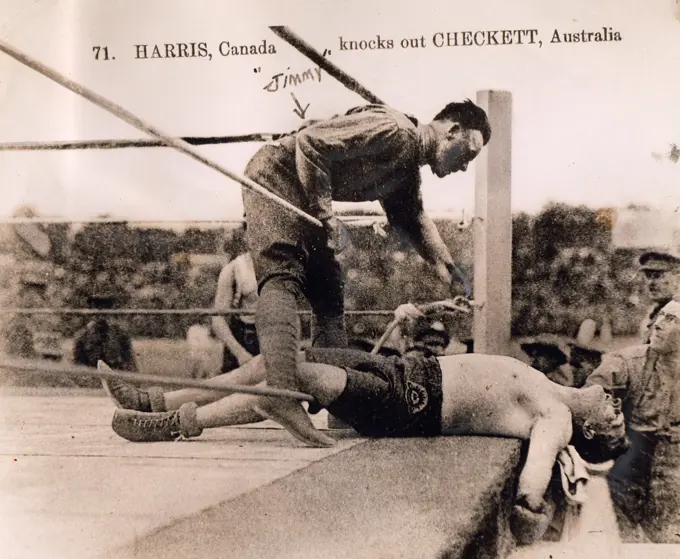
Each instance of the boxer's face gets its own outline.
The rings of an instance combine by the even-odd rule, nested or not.
[[[483,146],[483,137],[481,131],[464,129],[460,124],[442,120],[435,129],[437,136],[435,154],[430,166],[434,174],[440,178],[459,171],[465,171],[470,163],[479,153]]]
[[[621,411],[621,400],[612,398],[601,386],[595,385],[582,390],[584,397],[590,399],[590,405],[591,411],[588,418],[585,422],[583,427],[585,438],[591,438],[596,435],[610,436],[614,438],[621,437],[625,434],[625,422],[624,417]]]

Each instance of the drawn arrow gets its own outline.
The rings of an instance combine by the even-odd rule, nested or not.
[[[306,112],[309,107],[309,102],[306,107],[303,109],[301,105],[297,99],[291,91],[291,95],[297,107],[294,111],[301,119],[304,119],[305,117]]]

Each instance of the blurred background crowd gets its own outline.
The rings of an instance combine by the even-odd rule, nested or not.
[[[225,265],[245,250],[243,229],[238,223],[176,229],[115,222],[79,224],[64,223],[0,226],[0,295],[2,308],[122,308],[167,309],[212,308],[219,274]],[[642,251],[612,247],[610,211],[552,203],[536,215],[516,214],[513,219],[512,334],[524,357],[532,359],[532,350],[548,347],[539,357],[556,356],[550,368],[565,365],[559,348],[579,338],[583,350],[600,351],[591,341],[599,336],[603,341],[636,335],[649,306],[637,261]],[[181,374],[181,370],[164,371],[165,363],[185,364],[177,351],[164,350],[175,341],[185,341],[191,326],[207,322],[191,315],[139,315],[111,316],[97,325],[92,315],[64,314],[13,314],[5,312],[0,317],[5,353],[26,357],[73,360],[79,338],[97,336],[102,327],[119,329],[118,353],[136,353],[153,372]],[[350,244],[340,256],[346,277],[346,309],[351,310],[393,310],[405,302],[419,304],[448,298],[452,294],[438,284],[422,259],[392,233],[381,216],[352,210],[352,216],[362,215],[361,225],[349,223]],[[460,219],[434,219],[457,264],[471,278],[473,274],[473,249],[472,228]],[[378,316],[349,315],[347,321],[350,338],[371,347],[393,317],[386,314]],[[472,315],[448,313],[440,318],[452,342],[472,348]],[[122,357],[118,368],[135,368],[134,358]],[[28,217],[36,215],[30,208],[23,208],[14,215]],[[302,318],[303,337],[309,330],[308,319]]]

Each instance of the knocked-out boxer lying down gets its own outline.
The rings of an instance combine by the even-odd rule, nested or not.
[[[597,463],[614,459],[625,452],[629,445],[619,401],[611,398],[600,386],[576,389],[552,383],[540,372],[513,358],[478,354],[470,354],[429,358],[411,356],[385,357],[345,349],[311,349],[300,353],[298,386],[332,414],[353,427],[359,434],[370,437],[426,437],[456,435],[483,435],[530,439],[527,458],[519,479],[517,506],[540,515],[544,510],[544,498],[558,453],[571,443],[586,462]],[[166,441],[199,436],[205,428],[244,424],[273,419],[302,441],[315,446],[331,446],[335,440],[314,429],[300,402],[291,399],[245,394],[230,395],[197,389],[184,389],[163,394],[158,388],[143,391],[121,381],[102,381],[118,407],[113,418],[113,429],[119,436],[134,442]],[[265,373],[261,357],[256,357],[237,371],[211,379],[212,384],[256,384],[264,381]]]

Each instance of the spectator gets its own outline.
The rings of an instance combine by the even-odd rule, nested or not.
[[[227,319],[222,315],[212,317],[212,326],[214,334],[224,347],[221,372],[225,373],[240,367],[260,352],[258,339],[255,327],[255,317],[253,313],[257,307],[258,297],[258,287],[251,255],[247,252],[240,255],[226,265],[220,273],[218,281],[214,304],[215,309],[243,309],[251,312],[242,314],[233,314]]]
[[[62,357],[61,343],[62,339],[59,333],[59,318],[53,315],[36,313],[37,314],[18,314],[11,317],[6,326],[4,336],[6,354],[27,358],[41,358],[59,361]],[[29,309],[36,309],[49,307],[47,293],[48,281],[51,276],[52,266],[46,263],[38,262],[25,262],[19,272],[19,288],[12,306]]]
[[[580,327],[575,340],[569,343],[569,363],[573,377],[573,387],[578,388],[583,386],[589,377],[601,364],[604,352],[604,345],[611,343],[611,330],[607,321],[603,322],[603,327],[600,331],[600,337],[599,342],[595,340],[595,336],[597,328],[597,323],[591,319],[585,319]]]
[[[649,251],[642,254],[639,259],[640,270],[645,276],[647,292],[653,303],[640,327],[640,335],[644,343],[649,343],[654,321],[661,308],[671,301],[680,286],[680,256],[670,251]]]
[[[649,342],[606,355],[602,363],[587,380],[586,387],[597,383],[623,402],[622,408],[632,446],[629,452],[619,459],[609,473],[609,486],[624,541],[651,541],[655,543],[680,543],[680,421],[680,384],[677,373],[680,360],[680,303],[671,301],[657,311]]]
[[[395,311],[395,318],[399,323],[392,336],[393,343],[398,346],[403,353],[416,353],[427,357],[449,355],[466,353],[467,349],[465,345],[454,339],[442,320],[437,317],[436,313],[425,314],[410,302],[399,306]]]
[[[117,322],[109,320],[107,315],[96,315],[89,323],[75,335],[73,354],[74,363],[95,368],[98,360],[106,361],[113,369],[131,371],[139,371],[133,349],[132,340],[127,331]],[[114,308],[117,302],[118,296],[111,286],[98,281],[92,294],[88,299],[88,306],[93,309],[106,310]]]
[[[212,364],[211,358],[216,341],[211,335],[210,322],[208,318],[202,318],[199,322],[190,326],[187,332],[186,340],[189,347],[190,373],[192,378],[201,379],[206,379],[217,375],[219,371],[211,366]]]

